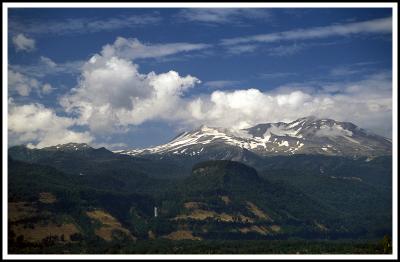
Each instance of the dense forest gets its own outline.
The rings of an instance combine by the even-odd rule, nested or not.
[[[117,155],[105,150],[75,153],[65,152],[19,151],[14,147],[9,158],[8,226],[9,253],[64,253],[185,254],[323,254],[349,254],[391,253],[391,158],[381,157],[368,162],[337,157],[304,156],[267,158],[254,167],[233,161],[204,161],[196,163],[170,162],[166,165],[161,161]],[[163,177],[163,169],[167,173],[168,177]]]

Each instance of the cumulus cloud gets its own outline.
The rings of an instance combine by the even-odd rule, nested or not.
[[[373,130],[383,135],[391,136],[392,100],[392,88],[391,77],[389,73],[381,73],[372,75],[360,81],[344,83],[329,84],[329,88],[322,87],[318,92],[307,92],[307,87],[299,91],[296,86],[267,92],[263,92],[257,89],[252,89],[229,91],[215,91],[209,96],[204,96],[188,102],[185,111],[188,115],[185,120],[192,125],[203,123],[214,126],[233,127],[239,128],[248,127],[259,123],[285,121],[291,121],[301,117],[312,115],[352,122],[362,127]],[[332,86],[336,86],[333,93]]]
[[[88,143],[92,141],[93,137],[87,132],[78,132],[71,129],[75,124],[75,120],[67,117],[58,116],[52,109],[47,108],[40,104],[36,104],[16,105],[10,98],[9,102],[8,125],[9,144],[13,145],[20,144],[28,144],[28,146],[40,148],[57,144],[62,144],[70,142],[77,142]]]
[[[8,70],[8,89],[11,95],[16,93],[21,96],[28,96],[30,95],[32,91],[36,91],[39,96],[43,94],[49,94],[54,89],[51,85],[47,83],[43,83],[35,78],[30,77],[23,74],[19,72],[17,72],[13,70]]]
[[[176,110],[181,102],[184,91],[199,83],[198,79],[189,75],[184,77],[181,76],[175,71],[159,74],[152,72],[145,74],[139,73],[138,66],[134,64],[130,61],[120,57],[96,54],[83,67],[81,78],[77,87],[73,89],[70,93],[62,97],[60,102],[67,111],[76,113],[80,116],[79,120],[81,124],[87,124],[93,132],[99,133],[121,131],[129,125],[138,125],[148,120],[157,119],[167,119],[176,114]]]
[[[84,65],[78,86],[60,100],[61,104],[68,113],[76,114],[80,125],[88,125],[92,132],[102,134],[127,131],[130,127],[139,125],[147,121],[168,121],[190,128],[203,124],[222,127],[244,128],[260,123],[282,121],[291,121],[301,117],[312,115],[353,122],[365,128],[369,128],[387,136],[391,134],[390,122],[392,109],[391,78],[389,73],[370,75],[362,81],[323,83],[317,88],[297,85],[289,85],[265,92],[255,88],[230,91],[218,90],[195,97],[185,96],[189,89],[201,81],[193,76],[181,76],[175,71],[157,74],[153,72],[147,73],[140,73],[137,65],[130,60],[137,55],[134,51],[119,47],[139,43],[135,40],[119,39],[112,45],[104,47],[101,53],[95,55]],[[205,86],[225,86],[228,82],[211,81]]]
[[[153,72],[142,74],[138,71],[138,66],[131,61],[132,58],[165,56],[179,52],[183,52],[198,48],[199,46],[182,43],[166,45],[144,45],[134,39],[127,39],[119,38],[114,44],[104,47],[101,53],[95,55],[81,67],[81,74],[77,86],[68,93],[61,97],[60,102],[68,116],[62,117],[56,115],[52,109],[46,108],[39,104],[30,104],[19,106],[10,103],[9,118],[9,132],[11,139],[15,143],[22,143],[33,141],[31,146],[42,147],[56,143],[77,142],[88,142],[93,140],[92,134],[108,134],[114,132],[123,132],[133,125],[138,125],[149,120],[174,118],[180,105],[185,91],[201,81],[189,75],[181,76],[175,71],[157,74]],[[41,94],[50,93],[54,88],[49,84],[43,84],[34,78],[29,77],[10,69],[9,74],[9,90],[25,96],[29,95],[31,91],[35,90]],[[47,68],[56,68],[60,65],[46,57],[40,57],[40,63]],[[72,130],[75,125],[88,127],[91,132],[77,132]],[[23,129],[25,122],[34,123]],[[134,49],[139,45],[140,49]]]
[[[12,38],[13,43],[16,50],[17,51],[24,51],[29,52],[34,50],[35,48],[35,40],[26,36],[25,35],[20,33]]]
[[[295,91],[285,94],[272,95],[254,88],[252,89],[229,91],[215,91],[208,97],[199,98],[188,103],[188,111],[192,115],[187,119],[194,124],[200,122],[210,125],[237,128],[241,128],[248,127],[254,124],[261,123],[279,121],[283,118],[287,119],[296,115],[301,115],[299,109],[307,114],[303,108],[304,104],[312,102],[312,97],[309,95],[300,91]]]
[[[41,147],[65,142],[87,142],[94,141],[93,136],[111,134],[115,132],[123,132],[148,121],[165,121],[176,124],[177,128],[192,128],[202,124],[239,129],[266,122],[291,121],[301,117],[312,115],[353,122],[361,127],[366,128],[387,136],[391,136],[392,98],[392,82],[390,73],[371,74],[359,81],[347,82],[340,81],[320,84],[318,88],[301,85],[287,85],[274,90],[264,91],[254,88],[238,90],[215,90],[209,94],[203,94],[199,96],[186,96],[200,81],[197,77],[189,75],[183,76],[173,70],[163,73],[142,73],[132,59],[167,56],[176,53],[189,51],[197,47],[180,43],[159,45],[144,44],[135,39],[118,38],[114,43],[106,46],[82,65],[81,72],[77,85],[58,100],[68,116],[58,116],[54,111],[39,104],[31,104],[20,106],[11,103],[9,115],[9,134],[15,143],[31,142],[33,146]],[[22,95],[28,95],[33,89],[45,93],[51,92],[53,86],[40,83],[10,69],[9,74],[10,89]],[[60,66],[50,59],[42,57],[41,62],[49,68]],[[231,84],[224,80],[210,82],[205,86],[216,87]],[[88,128],[90,132],[78,132],[73,130],[76,125]]]

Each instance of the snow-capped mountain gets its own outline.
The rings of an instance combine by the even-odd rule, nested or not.
[[[238,130],[203,126],[190,132],[185,132],[179,135],[168,143],[150,148],[116,151],[117,153],[135,156],[140,155],[158,154],[194,156],[198,155],[207,154],[212,150],[215,154],[215,149],[222,150],[226,152],[233,150],[237,153],[238,149],[251,152],[261,156],[276,155],[311,154],[317,154],[353,157],[373,157],[383,155],[391,155],[392,144],[391,140],[372,133],[348,122],[340,122],[330,119],[319,119],[314,117],[301,118],[289,123],[284,122],[260,124],[250,128]]]
[[[78,152],[91,151],[95,149],[85,143],[74,143],[70,142],[72,143],[60,144],[54,146],[44,147],[43,150],[48,151],[53,151],[72,152]]]

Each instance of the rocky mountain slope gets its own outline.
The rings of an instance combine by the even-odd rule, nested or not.
[[[238,130],[203,126],[195,130],[182,133],[168,143],[150,148],[116,151],[116,153],[124,154],[133,156],[158,154],[165,155],[197,156],[215,154],[209,159],[219,159],[242,160],[244,153],[248,151],[260,156],[288,155],[301,154],[317,154],[333,156],[343,156],[356,158],[363,157],[371,158],[384,155],[391,155],[392,145],[391,140],[368,131],[348,122],[341,122],[330,119],[319,119],[315,117],[304,117],[289,123],[284,122],[260,124],[250,128]]]

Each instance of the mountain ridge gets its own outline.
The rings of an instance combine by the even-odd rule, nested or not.
[[[305,154],[316,154],[351,157],[355,158],[364,157],[373,157],[385,155],[391,155],[391,151],[392,143],[390,139],[378,135],[359,127],[352,123],[336,121],[328,118],[322,119],[312,116],[308,117],[304,117],[288,123],[283,122],[258,124],[252,127],[244,129],[234,129],[214,127],[203,125],[198,128],[191,131],[182,132],[168,143],[149,148],[113,151],[116,153],[134,156],[158,154],[165,155],[188,155],[192,156],[204,154],[213,146],[217,145],[224,147],[231,146],[252,152],[261,156]]]

